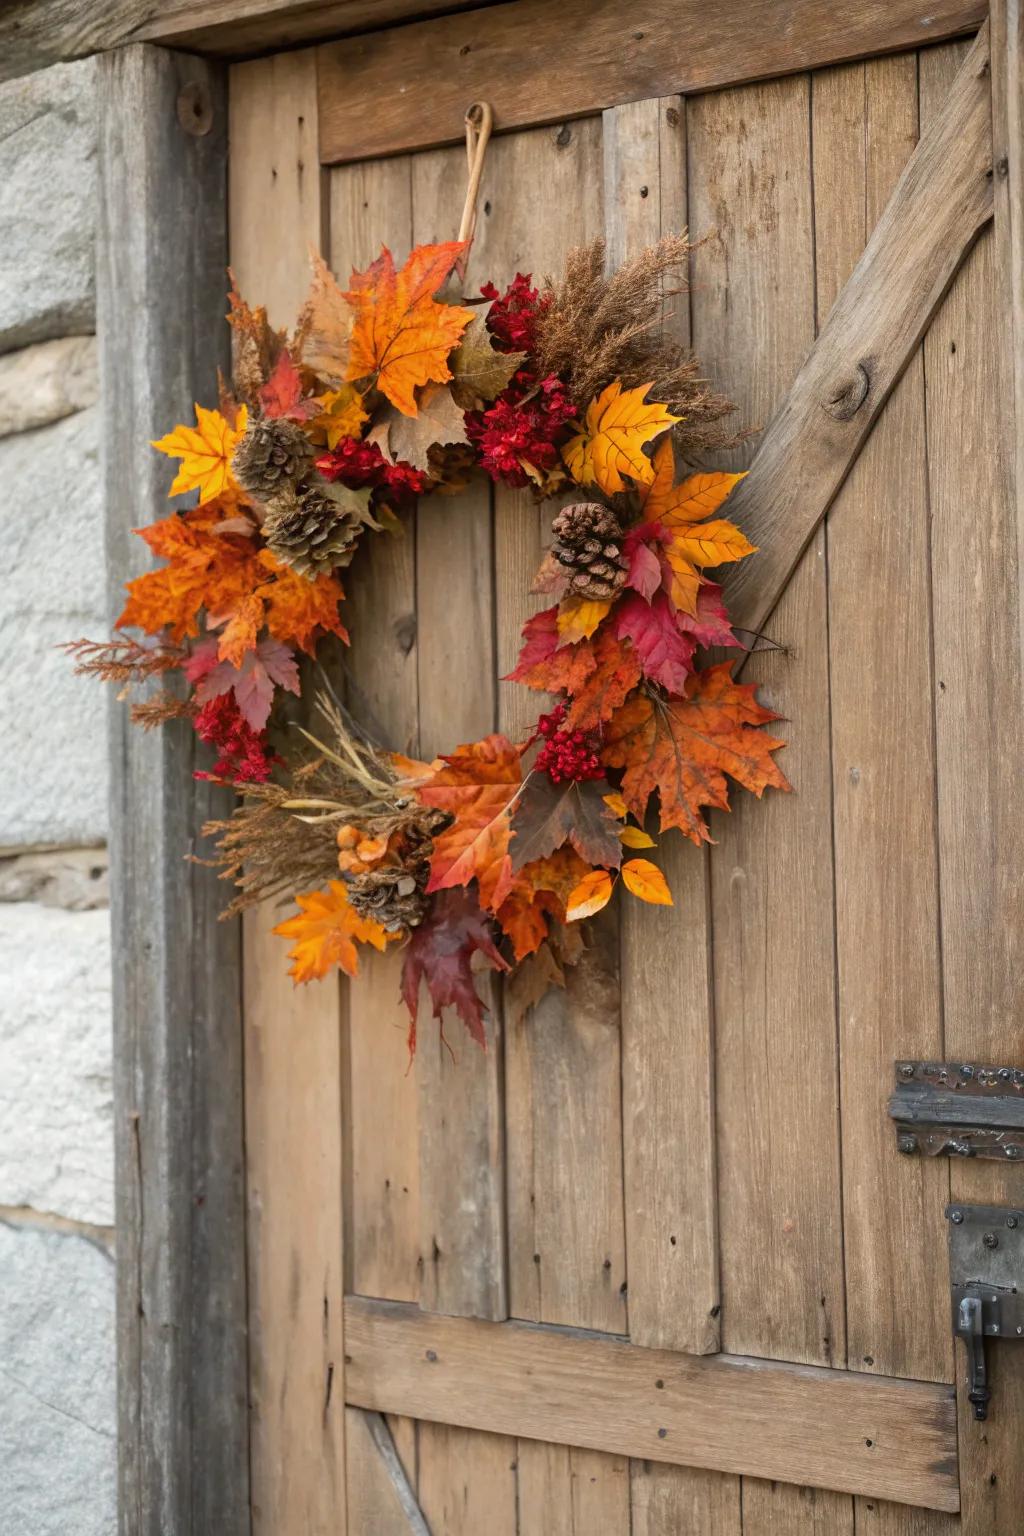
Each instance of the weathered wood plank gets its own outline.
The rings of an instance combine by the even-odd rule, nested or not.
[[[366,1536],[431,1536],[383,1415],[349,1407],[346,1411],[346,1492],[349,1530]]]
[[[418,1426],[421,1459],[419,1493],[422,1511],[434,1536],[478,1536],[485,1531],[491,1536],[517,1536],[516,1487],[516,1444],[512,1438],[444,1424],[424,1422]]]
[[[487,0],[103,0],[103,5],[82,5],[79,0],[7,0],[0,14],[0,81],[57,63],[141,41],[192,49],[201,53],[237,58],[351,32],[491,3]]]
[[[735,1536],[742,1528],[741,1499],[741,1479],[737,1476],[687,1467],[677,1467],[649,1460],[632,1460],[631,1465],[631,1536],[681,1536],[685,1533],[702,1536]]]
[[[185,862],[208,815],[225,813],[225,795],[191,778],[199,761],[192,731],[183,723],[149,735],[135,729],[119,701],[110,710],[112,912],[114,1000],[114,1103],[118,1246],[118,1393],[120,1529],[135,1536],[212,1530],[240,1536],[249,1531],[248,1494],[240,938],[238,926],[216,924],[224,893],[212,872]],[[104,60],[100,92],[98,299],[104,399],[106,530],[111,616],[123,607],[122,582],[151,565],[132,529],[166,513],[169,468],[148,446],[207,394],[228,354],[223,308],[226,82],[219,69],[187,56],[136,46]],[[211,108],[209,132],[193,137],[179,123],[175,104],[185,82],[197,82]]]
[[[726,586],[734,622],[752,631],[762,631],[801,554],[845,478],[882,406],[907,364],[969,248],[992,213],[991,138],[988,72],[988,28],[986,23],[970,51],[944,107],[929,124],[784,405],[769,426],[748,478],[732,493],[732,514],[760,550],[758,559],[740,564]]]
[[[640,1344],[703,1353],[719,1348],[719,1293],[713,1090],[713,1056],[706,856],[679,839],[668,838],[658,853],[676,903],[672,909],[644,906],[623,895],[621,913],[623,1149],[631,1338]],[[672,97],[613,108],[604,114],[605,202],[609,265],[613,267],[668,232],[685,230],[687,222],[685,107],[680,97]],[[684,292],[667,301],[666,330],[684,343],[689,341],[689,299]]]
[[[831,854],[827,660],[821,640],[825,627],[825,561],[822,538],[805,553],[779,606],[778,629],[790,650],[755,653],[747,668],[786,721],[784,767],[797,787],[793,796],[735,797],[731,814],[713,818],[716,844],[710,851],[714,964],[718,1166],[723,1348],[814,1364],[844,1363],[843,1294],[834,1014],[833,870]],[[737,425],[761,424],[778,408],[814,340],[816,315],[809,84],[800,77],[700,98],[687,105],[691,153],[691,218],[695,229],[716,231],[694,256],[693,341],[706,370],[738,403]],[[755,447],[750,442],[729,457],[732,467],[745,467]]]
[[[419,1127],[416,1076],[409,1068],[407,1045],[408,1016],[399,994],[403,954],[395,949],[384,955],[367,955],[359,976],[348,985],[347,1051],[348,1219],[346,1246],[349,1288],[368,1295],[407,1300],[418,1300],[420,1284]],[[342,682],[352,713],[388,747],[414,753],[418,747],[417,651],[415,570],[416,516],[409,516],[400,535],[365,538],[346,577],[346,621],[353,639]],[[381,242],[400,255],[411,248],[411,167],[408,158],[335,169],[330,178],[331,262],[343,280],[378,257]]]
[[[322,49],[321,153],[327,164],[458,141],[466,103],[483,97],[492,103],[501,130],[558,121],[631,101],[708,90],[808,69],[867,55],[895,51],[973,30],[984,20],[985,8],[975,0],[942,0],[925,15],[912,0],[894,0],[883,9],[868,0],[833,7],[816,0],[740,0],[718,9],[711,27],[703,0],[649,0],[641,16],[613,0],[564,0],[513,0],[509,4],[371,34]]]
[[[910,361],[828,515],[829,580],[828,650],[832,689],[832,741],[842,1127],[845,1176],[843,1198],[850,1363],[860,1369],[939,1380],[950,1379],[949,1303],[933,1226],[946,1198],[948,1171],[934,1160],[899,1158],[878,1110],[890,1090],[894,1056],[928,1056],[941,1045],[941,992],[938,951],[931,658],[929,654],[928,517],[923,376],[919,351]],[[832,191],[825,193],[820,244],[831,251],[825,305],[852,264],[900,177],[918,131],[917,62],[911,58],[872,62],[822,96],[814,127],[825,142]],[[862,156],[852,156],[842,125],[845,101],[856,100],[870,129]]]
[[[629,1461],[625,1458],[543,1441],[520,1440],[517,1451],[519,1526],[520,1536],[536,1531],[552,1536],[630,1536],[630,1498]]]
[[[345,1524],[342,1299],[343,1293],[341,1011],[340,989],[334,979],[296,990],[287,974],[285,943],[269,931],[282,915],[271,906],[247,915],[245,926],[245,1042],[251,1392],[254,1407],[251,1452],[254,1533],[270,1536],[304,1530],[343,1532]],[[231,75],[231,156],[229,177],[231,260],[242,291],[267,306],[274,323],[291,325],[306,285],[304,251],[324,244],[324,178],[317,167],[312,110],[316,56],[309,51],[238,67]]]
[[[507,1316],[507,1281],[502,1036],[499,988],[491,975],[481,978],[490,1011],[485,1052],[471,1041],[457,1015],[448,1011],[444,1038],[431,1016],[425,989],[420,999],[423,1012],[415,1069],[419,1093],[420,1163],[420,1234],[423,1263],[421,1304],[438,1310],[494,1318]],[[416,568],[420,750],[425,759],[479,738],[494,729],[496,717],[495,651],[493,625],[493,524],[489,484],[481,479],[457,497],[424,498],[417,514]],[[458,226],[465,190],[465,156],[458,154],[417,156],[412,165],[412,236],[416,244],[452,238]]]
[[[346,1298],[347,1393],[351,1404],[439,1422],[585,1447],[612,1453],[872,1495],[954,1512],[958,1506],[954,1396],[947,1386],[731,1356],[694,1356],[644,1348],[600,1334],[514,1322],[501,1324],[426,1314],[411,1305]]]
[[[945,1007],[945,1050],[956,1058],[994,1051],[999,1058],[1019,1060],[1024,945],[1019,917],[1024,865],[1024,834],[1013,796],[1024,745],[1019,627],[1021,555],[1012,470],[1015,445],[1005,407],[1014,399],[1009,381],[1020,339],[1013,326],[1020,299],[1006,266],[1006,223],[979,241],[933,323],[925,343],[932,585],[942,971]],[[960,1449],[964,1536],[1008,1536],[1019,1528],[1024,1489],[1019,1430],[1024,1418],[1024,1362],[1003,1344],[990,1353],[994,1397],[987,1422],[978,1424],[966,1399],[964,1350],[957,1346],[953,1361],[960,1405]],[[1024,1194],[1024,1173],[992,1162],[961,1166],[958,1159],[950,1168],[953,1199],[985,1203],[1016,1203]],[[921,59],[921,108],[924,121],[940,110],[953,64],[945,49]]]

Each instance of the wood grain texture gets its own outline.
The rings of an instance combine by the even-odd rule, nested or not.
[[[631,1536],[681,1536],[685,1533],[702,1536],[735,1536],[741,1529],[741,1480],[736,1476],[647,1460],[632,1460],[631,1465]]]
[[[861,1369],[940,1380],[951,1380],[948,1293],[940,1244],[948,1172],[940,1160],[899,1158],[879,1108],[890,1090],[895,1056],[927,1057],[941,1046],[931,660],[929,648],[928,517],[923,376],[919,352],[909,363],[828,515],[829,655],[832,684],[832,740],[848,1330],[850,1363]],[[918,129],[916,60],[909,58],[861,65],[823,97],[814,122],[826,144],[832,173],[820,241],[832,247],[834,280],[848,271],[900,177]],[[857,100],[870,128],[862,158],[851,155],[842,124],[844,92]]]
[[[510,1437],[439,1423],[420,1423],[418,1429],[420,1452],[419,1497],[423,1513],[434,1536],[476,1536],[485,1531],[491,1536],[518,1536],[516,1505],[516,1441]]]
[[[137,1536],[216,1529],[230,1536],[248,1533],[245,1249],[239,927],[215,922],[224,894],[213,872],[185,862],[207,816],[226,813],[226,795],[191,778],[194,767],[208,764],[184,722],[152,735],[134,729],[122,702],[110,709],[115,1156],[116,1168],[119,1499],[121,1531]],[[223,309],[226,82],[219,70],[191,57],[135,46],[103,62],[100,82],[98,300],[102,362],[107,561],[111,617],[123,607],[122,583],[152,564],[132,529],[166,514],[170,467],[147,446],[202,399],[228,355]],[[184,83],[199,82],[212,108],[212,130],[199,139],[181,129],[175,109]]]
[[[833,869],[828,831],[831,812],[823,540],[806,551],[780,603],[777,626],[788,650],[754,653],[746,669],[762,686],[762,698],[785,719],[783,767],[796,787],[792,795],[768,795],[761,803],[737,793],[730,815],[715,816],[710,857],[714,947],[718,1155],[724,1348],[822,1365],[845,1362],[834,1015]],[[692,225],[716,233],[695,255],[692,301],[694,342],[704,366],[738,403],[738,425],[760,424],[774,414],[814,340],[815,300],[809,85],[802,77],[700,98],[688,104]],[[729,457],[735,468],[745,467],[755,446],[751,441]]]
[[[625,1458],[567,1446],[523,1439],[517,1444],[519,1536],[534,1532],[548,1536],[626,1536],[630,1531],[630,1498],[629,1461]]]
[[[425,991],[421,996],[422,1019],[415,1068],[419,1094],[420,1158],[420,1236],[423,1259],[421,1305],[442,1311],[500,1319],[507,1315],[503,1051],[500,990],[491,974],[479,980],[489,1006],[486,1052],[474,1045],[457,1016],[449,1011],[442,1032],[431,1018]],[[489,484],[481,479],[459,496],[425,498],[418,511],[416,544],[417,648],[420,749],[426,759],[477,739],[494,729],[496,718],[495,649],[493,619],[493,524]],[[412,170],[412,234],[415,245],[451,238],[457,228],[464,195],[465,153],[456,159],[436,154],[416,157]]]
[[[941,113],[932,120],[905,169],[854,270],[786,400],[767,431],[748,477],[731,497],[732,515],[760,550],[757,560],[742,563],[725,586],[733,622],[753,631],[762,630],[804,548],[841,485],[888,396],[906,366],[965,255],[992,213],[990,112],[988,74],[988,29],[985,25],[971,49]]]
[[[1013,796],[1024,740],[1018,624],[1021,558],[1008,459],[1016,445],[1005,435],[1006,375],[1012,361],[1014,296],[998,284],[1001,265],[996,241],[987,234],[969,258],[932,326],[925,344],[934,648],[942,973],[945,1005],[945,1050],[955,1057],[994,1051],[999,1058],[1019,1060],[1024,952],[1019,914],[1024,871],[1024,838]],[[994,1395],[988,1422],[977,1424],[966,1401],[964,1352],[958,1345],[953,1362],[960,1403],[960,1449],[964,1536],[1006,1536],[1019,1527],[1024,1481],[1019,1449],[1024,1410],[1024,1361],[1002,1344],[989,1353]],[[953,1199],[998,1204],[1024,1199],[1024,1171],[991,1163],[963,1166],[956,1162],[950,1167]],[[921,60],[921,108],[924,121],[939,111],[955,61],[942,50]]]
[[[345,1513],[342,1190],[343,1172],[340,991],[333,978],[298,990],[287,975],[285,943],[270,932],[282,912],[265,907],[247,916],[245,924],[245,1017],[246,1131],[249,1232],[250,1370],[253,1413],[251,1453],[254,1533],[270,1536],[344,1531]],[[291,324],[307,280],[300,252],[324,244],[324,183],[310,140],[316,57],[308,52],[239,67],[231,75],[231,259],[241,290],[267,306],[275,324]],[[274,129],[272,144],[267,137],[268,115]]]
[[[492,103],[499,128],[506,130],[567,119],[626,102],[700,91],[800,71],[874,53],[885,53],[973,30],[986,15],[978,0],[942,0],[925,15],[907,0],[883,6],[863,0],[836,7],[813,0],[744,0],[719,9],[710,28],[702,0],[651,0],[640,17],[613,0],[515,0],[509,4],[372,34],[324,47],[320,97],[322,157],[328,164],[458,141],[466,104],[483,96]]]
[[[83,6],[79,0],[7,0],[0,14],[0,81],[61,62],[139,42],[152,42],[235,59],[356,31],[488,3],[484,0],[103,0],[103,4]]]
[[[654,908],[621,898],[623,1160],[629,1288],[629,1335],[640,1344],[705,1353],[719,1348],[719,1296],[712,1084],[713,1064],[706,856],[673,837],[658,852],[674,898],[674,908]],[[667,233],[683,231],[687,223],[686,132],[684,102],[674,96],[612,108],[603,115],[605,220],[609,267],[615,267]],[[689,303],[684,293],[667,302],[666,332],[685,344],[689,339]]]
[[[346,1094],[348,1225],[346,1237],[347,1287],[364,1294],[406,1300],[419,1299],[421,1265],[418,1092],[415,1073],[409,1069],[407,1043],[408,1015],[399,993],[403,954],[367,955],[359,976],[348,984]],[[404,518],[402,535],[364,538],[345,580],[347,595],[345,615],[352,639],[343,677],[344,694],[353,713],[384,745],[412,753],[419,749],[416,596],[416,513]],[[331,264],[344,282],[353,269],[365,269],[386,243],[401,258],[411,247],[411,166],[408,158],[335,169],[330,178]]]
[[[740,1357],[700,1357],[647,1349],[593,1333],[513,1322],[502,1324],[425,1314],[407,1304],[346,1299],[347,1394],[353,1405],[499,1433],[558,1442],[612,1453],[866,1494],[952,1511],[958,1507],[953,1393],[949,1387]],[[421,1469],[420,1496],[429,1520]]]
[[[346,1485],[348,1528],[362,1536],[431,1536],[385,1419],[380,1415],[349,1407],[346,1412]]]

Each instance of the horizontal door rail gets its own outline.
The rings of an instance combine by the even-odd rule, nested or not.
[[[359,1408],[635,1457],[859,1494],[950,1512],[959,1510],[955,1391],[949,1386],[735,1356],[692,1356],[637,1346],[615,1336],[512,1321],[498,1323],[426,1313],[414,1305],[348,1296],[345,1303],[346,1400]]]
[[[818,0],[736,0],[710,9],[706,0],[652,0],[637,10],[616,0],[512,0],[508,3],[366,34],[322,46],[319,52],[320,158],[327,165],[444,145],[460,140],[466,105],[481,97],[492,102],[499,131],[562,121],[635,100],[710,90],[915,47],[973,31],[983,23],[989,7],[978,0],[937,0],[927,8],[912,0],[848,0],[837,6]]]

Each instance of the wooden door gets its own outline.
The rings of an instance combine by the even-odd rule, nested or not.
[[[1017,556],[1003,433],[1004,302],[995,267],[987,33],[923,48],[901,5],[868,36],[857,3],[794,54],[783,42],[731,69],[706,37],[693,80],[611,51],[587,81],[559,79],[537,36],[567,9],[530,0],[531,29],[513,28],[521,3],[379,35],[234,66],[231,79],[230,250],[242,291],[289,324],[304,292],[309,243],[343,276],[378,252],[453,236],[465,191],[460,109],[476,94],[494,98],[503,132],[490,145],[467,284],[556,271],[569,247],[604,233],[612,262],[685,225],[703,239],[676,324],[757,435],[721,464],[754,465],[734,515],[762,550],[733,594],[742,622],[778,641],[745,668],[787,722],[784,766],[796,789],[716,818],[711,850],[665,841],[676,908],[613,912],[566,989],[525,1008],[512,983],[494,1003],[486,1054],[425,1030],[409,1072],[395,959],[376,956],[357,983],[292,992],[268,913],[246,927],[246,1097],[255,1530],[263,1536],[329,1532],[516,1536],[801,1533],[1010,1536],[1024,1497],[1024,1350],[1000,1344],[989,1423],[973,1423],[950,1328],[946,1201],[1022,1201],[1021,1172],[994,1164],[900,1156],[885,1110],[896,1058],[1014,1060],[1021,971],[1016,914],[1024,836],[1010,796],[1021,749]],[[353,644],[346,686],[395,744],[428,756],[496,728],[516,734],[533,706],[506,683],[551,516],[528,495],[485,485],[422,505],[405,539],[367,542],[347,579]],[[447,61],[475,48],[485,60],[464,99],[447,78]],[[635,100],[638,79],[674,93]],[[739,21],[721,46],[744,55]]]

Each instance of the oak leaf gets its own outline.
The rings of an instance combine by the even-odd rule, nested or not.
[[[593,664],[588,674],[571,692],[564,729],[591,731],[612,715],[641,679],[641,653],[630,644],[624,642],[607,626],[598,631],[591,641],[583,643],[589,646]],[[616,620],[622,606],[621,602],[616,609]],[[634,600],[646,607],[641,598]]]
[[[574,479],[581,485],[597,484],[608,496],[626,489],[624,475],[640,483],[649,483],[656,475],[651,460],[642,450],[645,446],[679,420],[661,403],[644,401],[651,384],[624,390],[620,381],[615,379],[588,406],[583,430],[569,441],[563,450],[563,458]]]
[[[682,695],[666,697],[638,690],[606,725],[601,759],[609,766],[622,771],[621,793],[631,812],[642,822],[652,795],[659,795],[661,831],[676,826],[697,844],[711,840],[701,808],[728,809],[727,775],[760,797],[766,787],[790,788],[771,754],[784,744],[758,728],[780,717],[757,702],[754,684],[737,684],[731,677],[731,661],[692,674]]]
[[[415,247],[404,266],[396,272],[391,252],[383,246],[380,257],[363,273],[353,273],[345,297],[355,316],[345,377],[350,381],[373,377],[377,387],[403,415],[415,417],[419,411],[414,391],[430,382],[445,383],[452,377],[447,360],[473,316],[472,310],[435,301],[433,297],[453,269],[465,243],[451,242]]]
[[[416,795],[424,804],[450,812],[456,820],[435,838],[428,892],[441,891],[477,880],[481,907],[496,912],[512,888],[512,866],[509,856],[510,820],[509,807],[521,787],[520,750],[502,735],[494,734],[474,743],[460,746],[455,753],[442,758],[443,766],[427,781],[414,787]]]
[[[330,881],[327,889],[295,896],[300,913],[273,928],[274,933],[295,941],[288,955],[293,963],[289,972],[297,985],[324,977],[334,965],[351,977],[358,973],[357,943],[369,943],[382,952],[392,937],[376,920],[361,917],[350,904],[344,882]]]
[[[196,428],[180,425],[160,439],[152,441],[152,446],[171,457],[180,458],[181,464],[169,492],[171,496],[198,489],[201,503],[213,499],[235,484],[229,465],[236,446],[246,427],[248,413],[243,405],[239,410],[236,425],[232,427],[219,410],[210,410],[195,404]]]
[[[616,867],[622,858],[616,820],[602,799],[609,786],[602,780],[567,781],[556,784],[546,773],[534,772],[526,780],[512,816],[511,868],[517,872],[537,859],[545,859],[568,842],[587,863]]]
[[[410,1056],[415,1052],[420,985],[425,981],[433,1007],[433,1016],[443,1024],[443,1008],[454,1007],[474,1040],[486,1049],[483,1018],[487,1011],[476,989],[472,964],[474,954],[480,954],[493,970],[506,971],[510,969],[494,943],[489,923],[472,890],[450,889],[436,895],[422,923],[414,929],[406,949],[402,975],[402,995],[410,1014],[409,1046]]]
[[[621,879],[631,893],[646,903],[673,906],[674,902],[664,874],[652,861],[644,859],[634,859],[623,863],[621,870]]]
[[[509,383],[527,357],[523,352],[499,352],[493,346],[483,317],[475,313],[450,359],[452,378],[451,392],[458,405],[464,410],[476,409],[482,402],[491,402]]]

